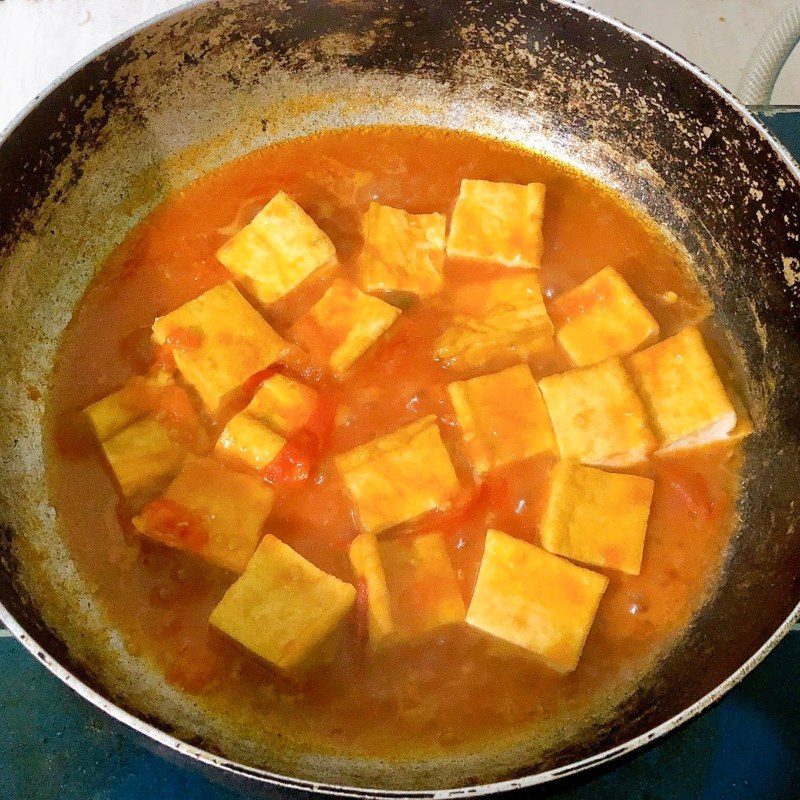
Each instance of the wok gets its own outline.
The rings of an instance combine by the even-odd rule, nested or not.
[[[224,780],[273,793],[332,792],[359,797],[387,792],[444,789],[449,797],[543,784],[611,761],[671,731],[719,698],[757,664],[800,616],[800,576],[798,376],[800,372],[800,174],[787,155],[732,96],[666,48],[609,19],[566,2],[395,0],[230,0],[189,5],[146,26],[85,61],[19,118],[0,145],[0,600],[2,621],[39,660],[87,700],[134,728],[164,752],[181,754]],[[681,640],[613,714],[544,754],[517,750],[425,765],[356,763],[344,759],[257,753],[214,722],[123,646],[65,551],[44,480],[42,424],[51,367],[61,331],[103,258],[164,196],[206,171],[256,147],[322,129],[376,123],[423,124],[475,131],[540,150],[608,183],[653,217],[690,255],[700,280],[715,304],[721,339],[733,358],[758,431],[746,444],[738,527],[716,589]]]

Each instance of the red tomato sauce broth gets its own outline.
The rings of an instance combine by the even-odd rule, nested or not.
[[[706,595],[731,532],[737,481],[735,447],[723,447],[637,470],[657,480],[641,575],[606,570],[610,582],[576,671],[562,676],[525,658],[498,652],[466,625],[371,657],[363,641],[363,602],[357,602],[334,662],[315,671],[301,688],[292,686],[208,626],[209,614],[235,577],[196,558],[138,536],[81,411],[169,353],[156,353],[149,340],[153,320],[230,277],[214,253],[280,189],[293,196],[335,242],[344,275],[352,275],[361,244],[359,220],[371,199],[413,212],[451,212],[462,177],[547,184],[541,286],[548,299],[610,264],[623,274],[668,335],[701,316],[707,304],[675,248],[612,193],[542,156],[463,133],[410,128],[375,128],[332,132],[275,145],[233,162],[170,197],[129,234],[91,283],[63,338],[50,395],[49,481],[61,530],[76,563],[131,651],[150,659],[168,682],[199,698],[211,708],[315,748],[349,755],[416,757],[474,747],[484,740],[516,736],[565,714],[585,714],[606,696],[625,692],[686,625]],[[409,304],[396,324],[340,383],[329,379],[311,363],[287,366],[322,379],[316,386],[334,411],[307,480],[277,482],[275,507],[264,528],[324,570],[352,582],[347,549],[358,528],[331,456],[434,412],[465,490],[451,511],[431,515],[410,528],[443,530],[466,603],[471,596],[488,526],[536,544],[553,458],[541,457],[497,470],[478,488],[471,477],[445,386],[460,377],[432,360],[429,345],[445,327],[449,296],[460,286],[504,269],[448,260],[442,294]],[[315,276],[265,315],[281,334],[321,295],[332,276]],[[562,354],[530,360],[536,378],[570,367]],[[219,434],[220,423],[205,419],[210,442]],[[192,331],[184,331],[173,346],[191,346]],[[175,510],[159,508],[168,528]],[[180,417],[182,398],[172,398],[174,413]]]

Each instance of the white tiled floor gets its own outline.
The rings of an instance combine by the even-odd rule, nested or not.
[[[52,80],[89,52],[131,27],[155,15],[181,4],[184,0],[0,0],[0,130],[34,96]],[[652,35],[682,53],[730,88],[735,89],[748,56],[771,19],[781,11],[788,0],[587,0],[587,4],[612,15]],[[800,55],[799,51],[792,57],[778,85],[774,102],[800,103]]]

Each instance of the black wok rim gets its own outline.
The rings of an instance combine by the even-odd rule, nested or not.
[[[55,676],[80,696],[106,714],[171,751],[237,777],[286,789],[351,798],[398,798],[403,797],[449,799],[493,794],[540,786],[609,764],[652,743],[685,724],[713,705],[738,684],[766,657],[800,620],[800,602],[762,646],[722,683],[679,713],[650,730],[619,745],[563,766],[513,779],[456,788],[424,790],[397,790],[355,787],[293,778],[242,764],[182,741],[125,710],[92,688],[66,668],[33,637],[0,602],[0,620],[14,637]],[[548,0],[548,2],[579,12],[613,27],[664,55],[699,79],[724,102],[735,110],[746,124],[764,139],[800,184],[800,169],[788,151],[740,100],[704,71],[663,43],[608,15],[586,7],[573,0]],[[149,27],[214,0],[190,0],[174,8],[147,19],[100,46],[47,85],[17,114],[0,134],[0,149],[11,134],[36,107],[59,86],[94,60],[125,40]]]

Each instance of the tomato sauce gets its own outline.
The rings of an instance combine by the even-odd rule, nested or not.
[[[61,531],[74,559],[130,650],[151,660],[167,682],[191,694],[215,714],[228,716],[267,740],[279,731],[287,746],[370,757],[397,758],[472,749],[552,724],[561,716],[587,714],[607,697],[621,696],[672,643],[706,596],[730,535],[737,481],[735,448],[725,447],[634,470],[657,479],[641,575],[606,570],[610,581],[577,670],[562,676],[525,658],[497,651],[478,633],[462,627],[370,657],[363,643],[365,620],[363,586],[334,663],[315,671],[301,688],[289,685],[208,626],[209,614],[235,577],[197,558],[139,537],[80,410],[169,355],[149,343],[152,321],[230,277],[214,253],[280,189],[295,198],[334,241],[344,274],[353,277],[361,243],[360,218],[372,199],[415,213],[451,212],[462,177],[547,184],[541,288],[549,299],[610,264],[622,273],[668,335],[703,316],[707,305],[676,248],[612,193],[545,157],[467,134],[415,128],[376,128],[331,132],[270,147],[227,165],[173,195],[130,233],[91,283],[63,338],[53,380],[50,404],[49,481]],[[465,489],[450,511],[432,514],[419,527],[443,530],[466,603],[471,596],[488,526],[537,544],[552,458],[541,457],[497,470],[475,490],[445,386],[460,377],[430,358],[430,345],[443,330],[452,293],[465,283],[503,273],[503,269],[448,260],[443,292],[426,301],[411,304],[381,341],[339,383],[323,377],[318,385],[326,404],[320,411],[312,463],[303,463],[299,443],[290,440],[267,479],[276,487],[276,504],[264,528],[324,570],[352,582],[347,549],[358,529],[331,456],[434,412]],[[332,278],[323,273],[271,308],[266,318],[282,335],[320,297]],[[199,523],[164,503],[149,512],[159,517],[165,540],[178,535],[201,536]],[[529,362],[536,378],[570,367],[562,353],[548,353]],[[196,347],[198,331],[177,330],[172,348]],[[304,362],[287,369],[321,377],[320,366]],[[205,420],[211,442],[220,431],[219,421]],[[175,396],[173,414],[182,415],[183,398]]]

